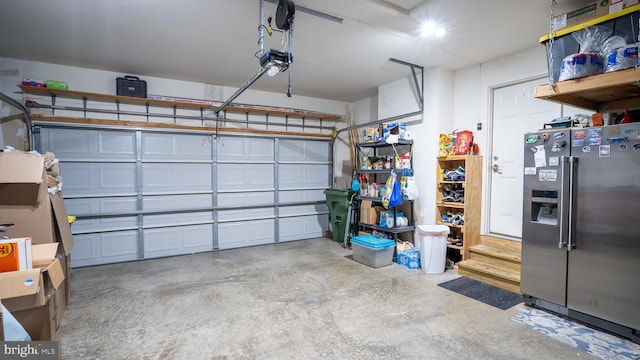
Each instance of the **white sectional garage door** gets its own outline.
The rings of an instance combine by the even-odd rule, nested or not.
[[[328,139],[227,135],[217,137],[209,132],[153,131],[149,130],[70,127],[58,124],[43,124],[38,127],[36,145],[40,152],[52,151],[60,161],[64,185],[63,190],[67,212],[79,218],[72,226],[75,243],[71,256],[72,266],[77,267],[153,258],[321,237],[329,226],[324,191],[331,183],[331,147]]]

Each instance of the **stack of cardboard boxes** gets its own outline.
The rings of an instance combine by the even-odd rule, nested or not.
[[[6,237],[15,238],[30,237],[32,241],[32,270],[0,272],[0,299],[9,312],[17,319],[29,334],[33,340],[50,341],[59,341],[61,320],[71,294],[70,277],[70,259],[69,254],[73,246],[73,240],[62,194],[51,181],[51,174],[60,174],[58,165],[41,155],[15,151],[0,152],[0,225],[7,227]]]
[[[553,29],[556,31],[575,26],[601,17],[610,14],[614,13],[638,4],[640,1],[636,0],[617,0],[603,1],[598,1],[592,2],[587,5],[555,17],[553,23]]]

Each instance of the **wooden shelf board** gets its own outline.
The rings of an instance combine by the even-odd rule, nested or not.
[[[462,225],[456,225],[451,223],[443,222],[437,222],[438,225],[443,225],[455,228],[459,228],[462,229],[465,227]]]
[[[271,109],[267,107],[245,106],[229,106],[224,109],[225,112],[248,114],[270,115],[279,116],[288,116],[298,118],[303,118],[316,120],[337,121],[343,121],[344,117],[339,115],[299,110],[285,110]]]
[[[534,97],[540,99],[571,105],[596,111],[609,111],[640,107],[640,68],[631,68],[618,71],[558,82],[551,88],[548,84],[540,85],[535,88]]]
[[[214,107],[215,103],[202,102],[176,101],[133,97],[67,90],[62,90],[29,86],[17,85],[23,92],[27,94],[43,96],[50,96],[55,95],[55,97],[76,99],[80,100],[85,99],[93,101],[108,102],[135,105],[147,105],[159,107],[199,110],[210,110]],[[253,114],[281,116],[288,116],[296,118],[301,118],[317,120],[336,121],[343,121],[344,117],[340,115],[300,110],[277,108],[272,108],[267,106],[233,105],[227,107],[224,111],[231,113]]]
[[[443,202],[442,202],[440,202],[436,205],[443,207],[455,208],[464,209],[464,203]]]
[[[77,124],[100,125],[123,127],[146,128],[178,129],[187,130],[201,130],[222,133],[254,133],[259,134],[282,135],[306,137],[327,138],[331,138],[331,134],[320,134],[296,132],[289,132],[268,130],[241,128],[229,128],[206,126],[196,126],[172,124],[135,121],[98,119],[65,117],[55,116],[33,115],[30,118],[35,122],[45,122],[66,123]]]
[[[467,156],[470,156],[468,155],[455,155],[451,156],[443,157],[438,157],[437,160],[440,161],[462,161],[466,160]]]

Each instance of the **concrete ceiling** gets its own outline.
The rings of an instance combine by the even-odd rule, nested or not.
[[[341,24],[297,10],[294,22],[294,61],[291,72],[293,94],[346,101],[356,101],[376,94],[378,86],[411,74],[408,67],[389,62],[390,57],[429,68],[440,67],[453,71],[536,46],[540,36],[549,32],[550,0],[294,0],[295,4],[344,19]],[[258,26],[259,0],[55,0],[3,0],[0,9],[0,56],[114,71],[119,73],[161,77],[236,87],[240,87],[259,70],[259,62],[254,56],[258,48]],[[448,31],[444,38],[428,40],[420,37],[420,24],[427,19],[439,20]],[[260,79],[250,88],[285,93],[287,73]],[[588,0],[558,0],[557,14],[588,4]],[[273,36],[265,38],[265,48],[281,48],[281,34],[274,32]],[[276,5],[265,0],[265,16],[275,16]]]

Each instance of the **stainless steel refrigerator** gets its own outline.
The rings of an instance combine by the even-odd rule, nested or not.
[[[551,129],[524,135],[524,210],[523,214],[521,291],[529,305],[541,307],[624,336],[640,344],[640,122],[620,125],[579,129]]]

